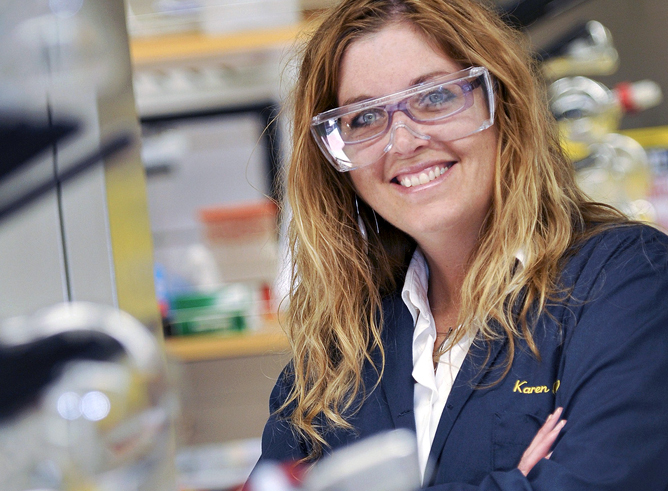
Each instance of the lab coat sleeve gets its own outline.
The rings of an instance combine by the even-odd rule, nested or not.
[[[640,240],[628,239],[601,250],[607,255],[603,267],[590,271],[595,277],[576,284],[570,295],[570,307],[562,323],[572,330],[566,334],[561,365],[561,382],[555,406],[563,406],[567,423],[555,445],[550,460],[541,460],[526,477],[516,469],[504,472],[492,472],[477,486],[462,484],[441,484],[428,488],[433,491],[475,490],[482,491],[554,490],[623,491],[666,490],[668,486],[668,245],[664,235],[645,230]]]
[[[290,423],[288,417],[290,410],[278,411],[286,400],[293,385],[292,365],[288,364],[282,372],[271,393],[269,404],[270,415],[262,434],[262,447],[263,451],[259,461],[297,461],[306,457],[307,450],[302,441],[295,432]]]

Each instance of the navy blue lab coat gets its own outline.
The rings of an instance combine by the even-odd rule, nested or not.
[[[586,490],[645,491],[668,490],[668,237],[648,226],[629,226],[608,230],[588,240],[565,262],[560,283],[570,291],[565,301],[550,304],[534,324],[534,338],[541,354],[538,360],[522,341],[518,344],[510,372],[498,383],[488,386],[499,378],[508,347],[508,341],[494,342],[490,349],[478,340],[470,349],[445,406],[430,453],[434,471],[425,478],[424,486],[435,491],[471,490]],[[413,409],[412,348],[413,321],[398,292],[384,300],[385,321],[383,335],[386,358],[385,373],[379,386],[365,398],[359,411],[349,419],[356,431],[332,430],[325,435],[330,447],[327,452],[379,432],[396,428],[415,430]],[[270,399],[271,415],[262,436],[262,460],[296,460],[305,456],[309,448],[293,433],[283,414],[275,414],[288,392],[291,382],[289,364],[276,384]],[[554,446],[551,458],[540,461],[525,478],[517,468],[521,456],[548,415],[560,406],[567,423]],[[376,372],[370,365],[364,368],[365,387],[374,388]]]

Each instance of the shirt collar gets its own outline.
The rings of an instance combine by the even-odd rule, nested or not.
[[[427,298],[429,274],[429,268],[426,259],[418,247],[414,252],[407,271],[402,291],[402,299],[412,316],[414,326],[420,312],[428,308],[428,298]]]
[[[420,312],[429,308],[429,304],[427,294],[428,290],[429,272],[429,267],[425,257],[418,246],[415,251],[409,264],[402,289],[402,299],[412,316],[414,326],[417,321]],[[519,268],[524,268],[526,261],[526,255],[524,249],[520,247],[515,255]]]

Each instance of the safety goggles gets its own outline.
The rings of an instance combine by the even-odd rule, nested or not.
[[[490,127],[494,120],[494,99],[491,76],[485,67],[472,67],[467,69],[433,79],[396,93],[329,110],[314,117],[311,123],[311,131],[322,152],[339,172],[345,172],[375,163],[393,147],[396,130],[403,128],[415,137],[426,140],[449,141],[460,139]],[[400,111],[418,125],[412,127],[403,122],[393,122],[393,114]]]

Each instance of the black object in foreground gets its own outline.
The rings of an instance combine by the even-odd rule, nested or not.
[[[74,330],[53,335],[24,344],[8,346],[0,345],[0,417],[0,423],[15,416],[37,402],[45,389],[60,376],[65,366],[70,362],[78,360],[106,361],[116,358],[125,353],[123,346],[115,339],[107,334],[96,331]]]

